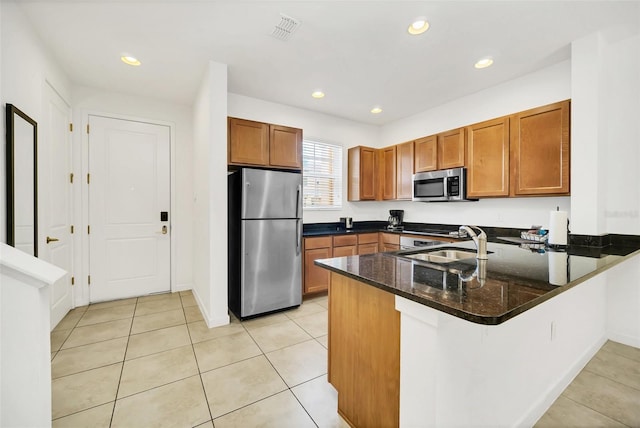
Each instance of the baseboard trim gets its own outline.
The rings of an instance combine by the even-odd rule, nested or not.
[[[203,304],[202,300],[199,295],[195,286],[192,290],[195,299],[206,323],[208,328],[212,328],[227,325],[231,322],[228,313],[220,317],[215,318],[210,315]]]
[[[608,336],[609,340],[637,348],[640,348],[640,338],[625,334],[613,332],[608,332]]]
[[[177,284],[172,290],[172,292],[178,292],[192,290],[194,288],[192,283],[185,283],[181,284]]]

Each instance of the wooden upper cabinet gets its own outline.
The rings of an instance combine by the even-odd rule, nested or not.
[[[228,163],[235,165],[249,165],[300,170],[302,166],[302,130],[300,129],[235,118],[228,118]]]
[[[269,124],[234,118],[229,118],[229,127],[228,162],[234,164],[268,165],[269,161]]]
[[[467,159],[466,164],[467,168],[467,196],[475,198],[497,196],[509,196],[509,116],[475,124],[467,127],[467,142],[466,153]]]
[[[432,135],[432,136],[421,138],[414,141],[414,173],[432,171],[438,169],[437,160],[438,159],[437,152],[437,135]]]
[[[396,198],[396,146],[393,146],[381,149],[381,157],[382,187],[381,189],[382,199],[387,200],[391,200]]]
[[[438,134],[438,169],[446,169],[459,167],[463,167],[465,160],[465,137],[464,128],[457,129]]]
[[[570,143],[569,139],[570,125],[570,100],[561,102],[521,112],[512,116],[510,136],[511,172],[511,195],[515,196],[538,195],[568,195],[570,190],[569,182],[570,174]]]
[[[396,199],[405,199],[410,200],[412,196],[414,159],[414,141],[396,145]]]
[[[376,200],[376,176],[375,172],[376,158],[376,149],[362,146],[358,146],[348,149],[348,201],[372,200]]]
[[[272,166],[276,166],[299,169],[302,169],[302,130],[300,129],[276,125],[269,125],[270,134],[269,163]]]

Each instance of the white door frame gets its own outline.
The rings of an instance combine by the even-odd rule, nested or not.
[[[87,131],[90,116],[100,116],[108,118],[140,122],[169,127],[170,131],[170,221],[171,228],[170,245],[170,292],[178,291],[176,287],[176,238],[174,232],[176,205],[175,190],[176,192],[175,177],[176,164],[175,159],[175,124],[171,122],[115,113],[91,110],[82,110],[81,145],[81,174],[79,178],[82,186],[81,207],[81,224],[80,228],[81,234],[81,257],[82,275],[80,279],[76,278],[76,286],[80,289],[76,296],[76,306],[89,304],[89,289],[88,278],[90,270],[88,248],[89,250],[89,237],[87,233],[87,227],[89,223],[89,207],[88,203],[89,189],[87,182],[87,175],[89,171],[89,135]]]

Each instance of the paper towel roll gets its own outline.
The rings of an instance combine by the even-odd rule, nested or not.
[[[549,279],[549,283],[554,285],[561,286],[567,284],[568,280],[568,257],[567,253],[563,252],[547,252],[548,256]]]
[[[549,230],[548,245],[567,245],[567,229],[568,231],[567,212],[565,211],[551,211],[549,221]]]

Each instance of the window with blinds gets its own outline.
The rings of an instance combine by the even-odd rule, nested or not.
[[[303,140],[303,207],[306,209],[339,209],[342,205],[342,147],[337,145],[323,143],[313,141]]]

